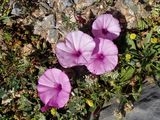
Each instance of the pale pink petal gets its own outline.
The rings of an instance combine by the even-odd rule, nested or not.
[[[38,82],[37,88],[38,92],[38,94],[41,100],[45,105],[45,106],[40,110],[45,111],[49,108],[47,107],[54,107],[59,108],[64,106],[61,105],[65,105],[68,101],[69,99],[69,95],[71,91],[71,87],[69,79],[65,73],[58,69],[54,68],[53,69],[49,69],[44,72],[44,73],[40,78]],[[60,98],[64,100],[62,101],[60,101],[60,107],[59,104],[59,100]],[[66,95],[62,93],[61,94],[62,90],[65,94],[66,92]],[[66,98],[67,95],[67,100]]]
[[[81,41],[81,39],[84,33],[80,31],[73,31],[75,32],[71,32],[67,35],[66,39],[68,40],[65,42],[70,41],[70,43],[72,43],[75,49],[75,50],[79,50],[79,46]]]
[[[65,52],[66,53],[73,53],[75,51],[74,48],[73,49],[71,45],[70,44],[72,43],[64,42],[59,42],[56,46],[56,47],[59,51],[60,48],[60,50]]]
[[[95,46],[95,42],[94,42],[93,38],[86,34],[80,31],[75,31],[70,33],[69,33],[66,38],[66,41],[62,44],[63,43],[58,43],[56,47],[56,55],[60,64],[64,67],[67,68],[67,67],[71,67],[79,65],[85,65],[89,61],[92,54],[93,50]]]
[[[70,94],[69,96],[69,93],[65,92],[66,91],[61,91],[58,96],[57,99],[57,103],[59,108],[65,107],[63,106],[68,102]]]
[[[102,74],[106,72],[105,70],[103,61],[93,60],[89,65],[88,63],[87,69],[92,73],[96,75],[98,75]]]
[[[47,77],[49,76],[44,73],[39,79],[38,83],[42,85],[50,87],[54,86],[55,83],[51,80],[50,81],[51,78]],[[54,78],[52,78],[52,79],[53,79]]]
[[[119,22],[117,19],[113,19],[111,23],[110,23],[108,27],[108,31],[112,32],[112,30],[115,34],[119,34],[121,31],[120,27]]]
[[[69,82],[69,78],[67,77],[65,73],[62,72],[59,79],[62,79],[58,81],[60,82],[62,86],[62,90],[69,93],[71,90],[71,86]]]
[[[51,89],[53,90],[49,90],[44,92],[39,93],[39,96],[44,104],[47,105],[50,100],[53,96],[57,96],[58,92],[56,89]]]
[[[80,42],[81,42],[79,47],[83,54],[84,51],[84,53],[87,52],[92,52],[92,51],[95,47],[95,43],[92,37],[84,33],[81,38]]]
[[[39,84],[38,83],[37,88],[38,92],[41,93],[49,90],[53,90],[53,86],[49,87],[50,86],[46,86]]]
[[[56,77],[59,75],[60,71],[61,70],[53,69],[49,69],[47,70],[46,70],[44,74],[40,77],[38,83],[41,85],[50,87],[54,87],[55,85],[58,81],[57,79],[56,81]],[[55,73],[56,74],[53,73],[54,71]]]
[[[90,61],[86,65],[87,69],[92,73],[98,75],[102,74],[106,72],[108,72],[114,69],[118,63],[118,50],[116,46],[112,41],[105,39],[100,38],[96,38],[95,40],[97,44],[96,45],[95,49],[92,56],[91,57]]]
[[[59,62],[64,68],[71,67],[75,65],[75,58],[72,53],[74,52],[69,52],[61,49],[67,49],[66,45],[65,47],[60,48],[56,48],[56,54]],[[57,45],[58,46],[60,43],[57,44]]]
[[[71,86],[68,82],[64,82],[64,84],[62,84],[62,87],[63,91],[68,92],[68,94],[71,90]]]
[[[62,71],[58,69],[54,68],[53,68],[50,70],[52,74],[52,78],[53,77],[55,82],[57,83],[61,83],[60,82],[59,76],[60,78],[61,76]],[[69,82],[69,79],[68,80]]]
[[[113,19],[111,23],[109,25],[107,29],[109,32],[107,35],[107,38],[110,39],[115,39],[119,36],[121,31],[120,27],[119,22],[117,19]]]
[[[118,56],[116,55],[112,55],[114,56],[107,56],[104,61],[105,64],[104,65],[106,72],[109,72],[113,70],[113,68],[114,70],[118,63]]]
[[[110,14],[106,14],[98,16],[96,20],[93,22],[92,27],[92,32],[95,37],[100,38],[105,38],[111,40],[112,40],[116,39],[119,35],[121,31],[119,23],[119,21]]]
[[[98,38],[101,40],[101,41],[99,45],[99,53],[103,53],[105,55],[117,55],[118,53],[118,49],[115,44],[111,41],[107,39]]]

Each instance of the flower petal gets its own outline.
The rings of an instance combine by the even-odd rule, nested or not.
[[[59,108],[65,107],[63,106],[68,102],[69,98],[69,93],[65,92],[66,91],[61,91],[58,96],[57,99],[57,103]]]
[[[95,46],[95,43],[92,37],[80,31],[75,31],[73,32],[72,32],[67,35],[65,43],[58,43],[56,47],[56,55],[60,64],[64,67],[66,68],[68,67],[72,67],[78,65],[85,65],[89,61],[92,54],[92,52]]]
[[[102,74],[106,72],[108,72],[114,69],[116,66],[118,62],[118,49],[115,44],[111,41],[106,39],[98,38],[95,39],[96,43],[97,43],[94,51],[90,61],[86,65],[87,69],[92,73],[98,75]]]
[[[75,64],[75,57],[73,56],[73,52],[71,51],[69,52],[67,47],[65,46],[60,46],[62,47],[57,47],[56,50],[56,55],[60,64],[65,68],[74,66]],[[57,44],[57,45],[58,46],[60,43]],[[65,50],[66,48],[66,52]]]
[[[119,35],[121,31],[119,23],[120,22],[116,19],[110,14],[105,14],[101,15],[98,17],[97,18],[93,23],[92,26],[92,32],[95,37],[100,38],[105,38],[111,40],[116,39]],[[106,31],[104,34],[103,30],[107,30]]]
[[[103,61],[93,60],[87,67],[88,70],[92,73],[98,75],[102,74],[106,72],[105,70]]]
[[[45,71],[45,73],[40,78],[38,83],[40,83],[37,86],[38,94],[41,100],[45,105],[45,106],[40,110],[45,111],[49,108],[46,107],[54,107],[58,108],[63,107],[62,105],[64,104],[65,105],[66,103],[69,99],[69,95],[71,91],[71,87],[69,79],[65,73],[58,69],[54,68],[53,69],[49,69]],[[60,103],[60,107],[59,105],[59,102],[60,98],[64,100],[62,101],[61,99]],[[45,74],[47,74],[47,77],[44,75]],[[67,94],[66,95],[64,94],[63,93],[63,92]],[[43,78],[44,76],[44,80]]]
[[[107,56],[104,61],[105,65],[104,63],[105,70],[106,72],[110,72],[111,71],[117,66],[118,62],[118,56],[116,55],[112,55],[114,56]]]
[[[59,92],[55,89],[51,89],[53,90],[49,90],[44,92],[39,93],[39,96],[44,104],[47,105],[51,98],[56,97],[58,93]]]
[[[79,47],[81,46],[79,46],[81,42],[81,39],[84,33],[80,31],[73,31],[75,32],[70,32],[67,36],[66,38],[68,42],[69,40],[71,44],[72,43],[75,49],[75,50],[79,50]]]
[[[70,93],[71,89],[71,87],[68,76],[66,76],[66,74],[62,72],[59,79],[61,79],[60,82],[60,83],[62,86],[62,90],[66,92]]]
[[[99,48],[99,53],[103,53],[105,55],[117,55],[118,53],[118,49],[116,45],[111,41],[107,39],[105,39],[99,38],[101,42],[100,41]]]

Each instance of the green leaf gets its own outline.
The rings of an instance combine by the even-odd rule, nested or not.
[[[133,98],[137,101],[140,96],[140,94],[142,90],[142,85],[140,85],[140,86],[137,91],[134,87],[132,90],[132,94]]]
[[[46,120],[46,117],[41,113],[37,114],[34,116],[35,117],[30,120]]]
[[[32,104],[25,96],[21,96],[21,97],[18,102],[19,108],[18,106],[19,110],[27,111],[31,111],[32,109]]]
[[[0,98],[2,98],[2,97],[5,93],[4,89],[2,87],[0,90]]]
[[[6,41],[8,42],[12,40],[12,35],[9,33],[8,32],[4,33],[4,36],[3,36]]]
[[[139,30],[143,30],[148,28],[148,25],[145,20],[141,19],[139,19],[137,23],[137,26]]]
[[[131,79],[135,71],[135,67],[134,67],[128,66],[130,67],[124,68],[126,69],[122,68],[121,73],[121,77],[120,81],[124,81],[123,82],[127,80]]]
[[[149,43],[152,36],[153,31],[151,30],[146,36],[144,43]]]

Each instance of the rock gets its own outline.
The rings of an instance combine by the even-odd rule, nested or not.
[[[64,9],[73,5],[73,1],[72,3],[71,0],[61,0],[59,1],[63,4],[62,9]]]
[[[134,108],[131,112],[127,112],[126,115],[123,120],[160,120],[160,88],[158,86],[154,85],[145,85],[143,88],[141,97],[140,98],[136,103],[135,101]],[[114,113],[113,111],[118,108],[114,105],[116,104],[112,104],[112,105],[105,109],[101,111],[100,115],[99,120],[115,120]]]
[[[128,7],[134,12],[137,13],[138,8],[137,3],[138,2],[134,2],[131,0],[123,0],[123,3]]]
[[[47,2],[51,8],[52,6],[53,8],[54,2],[53,0],[47,0]]]
[[[139,1],[138,3],[138,0],[117,0],[116,4],[115,5],[116,10],[117,10],[124,16],[126,20],[128,30],[129,29],[136,28],[137,26],[137,22],[139,18],[146,18],[151,14],[145,10],[145,7],[143,3],[142,5]]]
[[[117,108],[118,107],[117,104],[113,104],[109,106],[108,107],[101,111],[100,115],[99,120],[115,120],[114,112]]]
[[[78,11],[93,4],[93,3],[97,1],[98,0],[79,0],[76,5],[76,7],[77,11]]]
[[[74,0],[74,3],[77,4],[79,0]]]
[[[155,120],[160,120],[160,88],[158,86],[148,85],[150,86],[145,86],[144,90],[143,91],[142,95],[139,101],[135,103],[135,107],[132,112],[127,113],[125,119],[128,120],[152,120],[150,119]]]
[[[136,17],[134,11],[130,8],[128,4],[131,2],[127,3],[129,2],[126,0],[123,1],[119,0],[118,0],[115,5],[116,10],[118,10],[125,18],[127,24],[127,28],[129,29],[137,27],[136,26]]]
[[[22,13],[22,8],[20,4],[16,2],[13,4],[13,10],[12,8],[11,14],[15,15],[16,16],[20,16]]]
[[[43,21],[37,21],[34,27],[34,34],[41,35],[43,38],[47,39],[47,37],[49,37],[48,39],[50,39],[50,37],[54,37],[55,34],[57,34],[53,32],[57,32],[55,30],[56,26],[55,22],[55,18],[52,14],[50,15],[49,15],[43,18]]]
[[[47,33],[47,39],[46,40],[50,43],[56,43],[57,41],[58,36],[57,31],[56,29],[52,28],[53,29],[49,29]]]

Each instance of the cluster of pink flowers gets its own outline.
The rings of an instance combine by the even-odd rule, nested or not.
[[[105,15],[101,15],[93,22],[92,29],[92,33],[94,37],[94,38],[80,31],[76,31],[70,32],[67,36],[65,40],[65,42],[58,43],[56,49],[56,54],[59,62],[62,66],[66,68],[75,66],[80,65],[85,65],[91,73],[98,75],[108,72],[114,69],[116,66],[118,62],[118,50],[115,44],[111,41],[115,39],[119,36],[121,30],[120,28],[119,21],[116,19],[110,14],[103,14]]]
[[[98,75],[103,74],[103,73],[112,71],[116,66],[118,62],[118,51],[117,47],[113,42],[119,35],[121,31],[119,23],[120,22],[116,19],[110,14],[103,14],[105,15],[101,15],[93,22],[92,29],[92,33],[94,37],[94,38],[85,33],[84,33],[80,31],[75,31],[71,32],[66,36],[65,41],[66,42],[61,42],[56,45],[56,55],[60,64],[65,68],[73,67],[74,66],[85,65],[89,71],[93,74]],[[38,90],[39,96],[42,101],[45,105],[41,110],[44,111],[51,107],[60,108],[64,107],[67,102],[68,102],[70,93],[71,91],[71,86],[69,80],[69,79],[65,73],[60,70],[59,70],[55,68],[51,69],[48,69],[39,79],[37,88]]]

